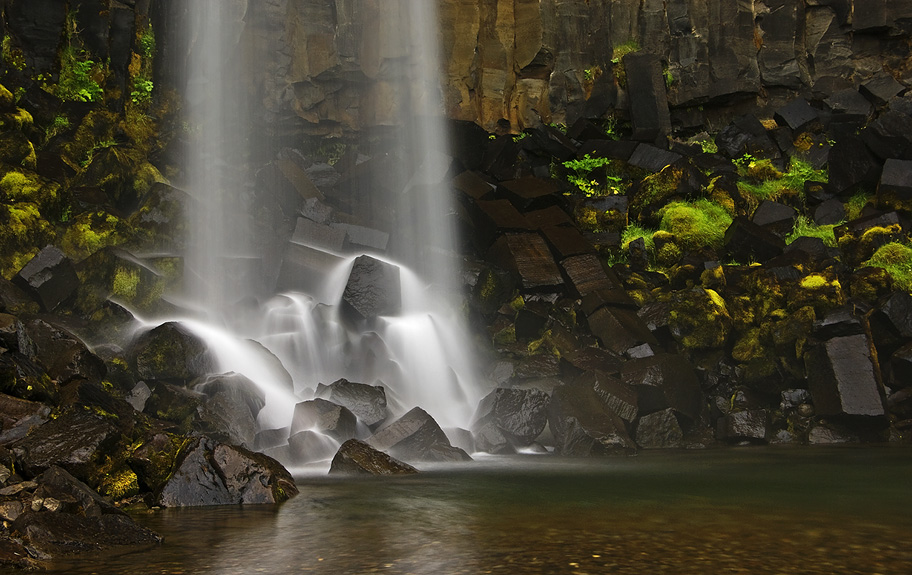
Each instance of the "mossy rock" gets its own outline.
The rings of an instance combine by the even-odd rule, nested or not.
[[[33,145],[26,135],[19,131],[8,131],[0,134],[0,163],[24,168],[33,171],[37,169],[37,159]]]
[[[5,198],[9,202],[30,202],[34,204],[49,218],[59,217],[62,212],[62,206],[63,200],[59,183],[43,178],[34,172],[24,168],[14,169],[4,166],[0,171],[0,197]]]
[[[0,203],[0,275],[7,279],[11,278],[46,245],[51,242],[53,238],[51,225],[43,219],[41,213],[36,205],[32,203],[21,202],[8,205]]]
[[[674,292],[671,300],[672,308],[669,314],[669,327],[675,340],[688,350],[702,350],[725,347],[732,326],[732,322],[725,301],[716,291],[699,288]]]
[[[794,312],[806,306],[811,306],[820,317],[826,316],[827,312],[842,306],[845,302],[845,295],[841,284],[836,274],[831,271],[825,270],[821,272],[805,275],[789,292],[787,308],[789,312]]]
[[[210,373],[214,367],[213,359],[205,342],[177,322],[168,322],[140,335],[132,345],[129,355],[132,366],[135,366],[137,376],[146,380],[162,380],[185,384],[200,376]]]
[[[108,300],[112,300],[132,310],[151,315],[171,310],[161,299],[167,284],[166,278],[149,267],[144,265],[130,253],[117,248],[109,247],[100,250],[78,264],[77,271],[80,281],[73,306],[74,313],[90,320],[100,320],[105,318],[98,316]]]
[[[704,175],[685,158],[668,166],[659,172],[644,178],[638,187],[631,200],[629,209],[630,219],[654,228],[659,226],[660,218],[659,210],[674,199],[686,200],[695,197],[708,183]]]
[[[181,252],[185,248],[189,232],[185,216],[186,211],[191,207],[192,198],[184,192],[162,183],[157,183],[152,186],[139,207],[129,218],[128,222],[135,232],[134,240],[130,246],[146,250],[173,253]]]
[[[10,111],[0,114],[0,130],[5,131],[14,130],[24,132],[30,131],[34,124],[34,120],[31,114],[27,111],[21,108],[17,108]]]
[[[154,493],[161,489],[172,475],[181,451],[193,441],[189,438],[159,430],[160,431],[150,433],[133,451],[127,460],[131,469],[135,470],[138,481],[143,488]]]
[[[851,266],[857,266],[871,258],[880,247],[892,243],[902,242],[907,239],[900,223],[881,226],[872,226],[859,233],[850,230],[846,231],[836,227],[837,245],[842,253],[845,263]]]
[[[68,257],[78,262],[93,254],[102,248],[124,244],[133,237],[133,231],[127,222],[112,214],[98,209],[97,211],[80,214],[68,223],[59,242],[60,247]]]
[[[757,267],[755,271],[749,273],[742,277],[737,286],[748,297],[750,308],[750,314],[755,318],[763,318],[769,315],[774,311],[785,307],[785,295],[789,288],[774,275],[761,267]]]
[[[894,287],[892,278],[888,271],[881,267],[875,267],[867,266],[858,269],[853,272],[849,278],[849,294],[852,298],[869,303],[873,305],[882,297],[887,295],[893,291]]]
[[[479,274],[472,291],[471,306],[483,315],[490,315],[497,311],[502,305],[508,301],[515,288],[515,283],[509,273],[497,270],[486,266]]]
[[[790,361],[799,361],[803,367],[804,354],[808,345],[808,338],[813,331],[814,323],[818,316],[813,306],[807,305],[779,315],[773,313],[769,321],[762,326],[763,331],[767,333],[774,346],[777,355]]]
[[[726,231],[733,221],[731,214],[722,206],[706,199],[700,199],[693,202],[672,202],[662,207],[658,212],[661,218],[660,229],[668,232],[674,235],[678,244],[685,249],[692,250],[704,248],[718,248],[722,246]]]
[[[0,111],[9,111],[15,107],[15,99],[13,94],[4,85],[0,84]]]
[[[97,109],[88,113],[83,119],[73,135],[72,141],[66,143],[61,146],[61,154],[64,160],[72,167],[77,170],[81,170],[84,164],[91,159],[93,152],[101,147],[110,145],[114,142],[118,121],[117,113],[104,109]]]
[[[103,191],[111,203],[121,209],[133,209],[146,195],[153,185],[165,180],[153,165],[146,161],[139,150],[130,146],[112,145],[96,151],[87,167],[76,179],[76,185],[97,188]]]
[[[0,355],[0,392],[26,400],[46,403],[55,405],[59,399],[59,389],[57,383],[50,378],[43,367],[37,364],[25,356],[17,353],[5,353]]]

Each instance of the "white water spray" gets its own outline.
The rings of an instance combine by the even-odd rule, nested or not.
[[[266,405],[257,420],[261,429],[289,427],[296,402],[312,398],[315,387],[341,379],[385,386],[391,413],[388,422],[416,405],[428,411],[442,427],[467,427],[479,395],[466,336],[452,298],[444,296],[456,280],[452,255],[454,234],[448,222],[449,192],[444,182],[449,168],[437,64],[437,20],[435,3],[422,0],[391,0],[399,17],[382,19],[393,28],[385,30],[386,38],[408,38],[405,70],[396,89],[402,97],[394,122],[400,127],[402,152],[397,181],[408,183],[395,201],[399,218],[392,233],[390,258],[378,258],[400,267],[403,309],[395,316],[379,318],[369,330],[359,332],[342,320],[339,303],[356,254],[335,254],[340,262],[321,279],[311,293],[276,293],[251,309],[237,302],[255,292],[249,283],[234,281],[257,256],[251,255],[253,224],[236,216],[247,214],[252,176],[243,169],[250,164],[244,104],[236,99],[244,90],[234,83],[242,76],[236,67],[240,29],[247,3],[241,0],[196,0],[190,3],[193,36],[188,95],[189,123],[196,137],[188,150],[187,185],[197,204],[191,218],[192,246],[186,257],[186,298],[203,311],[196,317],[179,321],[209,344],[221,371],[236,371],[256,383],[266,393]],[[377,9],[386,14],[390,6],[385,3]]]

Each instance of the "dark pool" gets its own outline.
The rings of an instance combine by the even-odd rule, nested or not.
[[[301,477],[301,496],[280,507],[167,510],[137,517],[139,521],[166,536],[164,545],[150,550],[53,566],[56,571],[78,574],[177,574],[326,573],[452,574],[739,573],[851,573],[912,574],[912,450],[845,448],[809,449],[747,448],[693,452],[647,453],[627,459],[563,460],[542,456],[484,458],[471,464],[431,469],[412,477],[355,479]]]

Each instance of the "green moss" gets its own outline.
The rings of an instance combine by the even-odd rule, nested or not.
[[[863,265],[882,268],[890,274],[896,288],[905,291],[912,292],[912,246],[906,243],[892,242],[880,247]]]
[[[122,244],[131,234],[129,226],[114,215],[101,211],[81,214],[71,221],[60,239],[60,248],[72,259],[79,261],[105,247]]]
[[[648,229],[635,224],[631,224],[626,227],[622,233],[621,242],[622,247],[626,250],[631,242],[642,237],[646,244],[647,251],[654,252],[655,246],[653,239],[653,234],[656,233],[655,230]]]
[[[659,212],[661,218],[660,229],[674,234],[679,244],[683,247],[689,249],[698,249],[704,247],[721,247],[725,232],[732,223],[732,217],[722,206],[705,199],[700,199],[693,202],[673,202],[663,207]]]
[[[800,237],[811,237],[821,239],[829,247],[836,247],[837,244],[834,231],[835,227],[842,224],[826,225],[818,225],[805,216],[801,215],[796,220],[793,230],[785,239],[786,243],[790,244]]]
[[[775,200],[785,195],[804,196],[805,182],[810,181],[828,182],[828,173],[824,170],[815,170],[807,163],[795,157],[791,159],[788,170],[784,173],[779,172],[772,164],[771,160],[757,160],[745,155],[740,162],[736,160],[736,166],[743,179],[739,180],[738,186],[741,191],[752,195],[760,200]]]
[[[10,205],[0,204],[0,275],[9,279],[33,257],[51,240],[51,225],[43,219],[36,204],[23,202]]]
[[[844,304],[846,299],[841,284],[835,273],[831,271],[822,272],[809,274],[801,279],[789,294],[787,307],[790,313],[806,306],[811,306],[820,317],[824,316],[828,312]]]
[[[112,293],[117,296],[129,299],[135,298],[137,293],[137,289],[140,279],[138,270],[127,269],[119,266],[116,270],[112,283]]]
[[[673,337],[685,348],[692,350],[720,348],[724,347],[732,326],[732,321],[724,300],[716,291],[699,288],[695,288],[673,294],[672,308],[669,314],[669,327]]]
[[[0,182],[0,189],[6,198],[15,201],[33,201],[39,193],[41,189],[41,182],[37,176],[29,175],[19,171],[10,171],[4,175]]]
[[[851,221],[860,218],[864,207],[868,204],[872,197],[871,195],[864,192],[858,192],[849,198],[849,199],[845,204],[846,220]]]

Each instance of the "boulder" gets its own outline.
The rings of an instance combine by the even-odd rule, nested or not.
[[[388,415],[385,389],[381,386],[374,386],[349,381],[343,378],[329,385],[318,384],[314,397],[326,399],[349,410],[363,423],[373,429],[385,421]]]
[[[621,381],[636,390],[639,413],[645,415],[671,408],[678,414],[695,421],[698,417],[702,408],[700,384],[693,367],[685,357],[675,354],[659,354],[653,356],[631,359],[621,367]]]
[[[769,416],[766,410],[760,409],[738,411],[727,414],[718,420],[716,430],[716,438],[722,441],[740,441],[763,442],[768,439],[769,429]]]
[[[356,434],[356,419],[353,413],[347,408],[320,398],[296,404],[291,426],[291,435],[306,430],[313,430],[329,436],[341,442],[354,438]]]
[[[840,223],[846,219],[845,205],[838,199],[832,198],[823,202],[813,210],[813,221],[818,225],[832,225]]]
[[[518,179],[501,182],[500,185],[506,193],[505,196],[521,213],[539,209],[543,209],[558,202],[560,188],[555,180],[548,178],[525,177]]]
[[[205,377],[192,385],[193,390],[202,393],[205,397],[200,415],[202,424],[213,437],[230,444],[253,448],[257,431],[256,417],[265,404],[265,394],[249,379],[239,374],[229,373]]]
[[[605,306],[596,310],[586,318],[591,333],[597,337],[605,349],[617,354],[623,354],[629,350],[645,343],[658,346],[658,342],[644,322],[633,309],[610,306]]]
[[[156,503],[163,507],[177,507],[248,504],[270,504],[282,502],[298,494],[293,478],[278,462],[262,454],[254,453],[242,448],[225,445],[205,437],[195,440],[185,447],[172,475],[164,485],[156,499]]]
[[[636,442],[639,447],[646,449],[669,448],[676,448],[681,446],[683,439],[683,432],[673,409],[670,408],[641,417],[636,426]]]
[[[61,384],[77,379],[95,381],[100,381],[105,377],[107,370],[103,361],[93,353],[88,348],[77,336],[60,326],[41,319],[35,319],[25,323],[25,329],[28,339],[32,342],[35,354],[33,358],[46,367],[48,375]]]
[[[780,237],[784,237],[791,233],[798,214],[794,208],[774,201],[764,200],[760,204],[752,216],[752,222],[769,230]]]
[[[61,467],[76,477],[84,480],[89,478],[104,453],[118,441],[120,435],[113,421],[107,417],[82,410],[68,410],[58,417],[34,429],[25,437],[13,443],[9,447],[16,455],[23,470],[32,475],[38,475],[53,466]]]
[[[342,298],[342,311],[349,319],[357,323],[373,320],[380,316],[398,314],[402,306],[399,268],[366,255],[355,258]]]
[[[903,212],[907,216],[912,214],[912,161],[892,159],[887,159],[884,165],[877,192],[877,201],[879,206]]]
[[[555,291],[563,288],[564,281],[559,269],[544,239],[537,233],[514,234],[510,233],[500,237],[488,252],[487,259],[509,271],[522,289],[526,291]]]
[[[912,338],[912,295],[905,292],[894,292],[880,307],[877,315],[885,319],[887,324],[902,338]]]
[[[45,423],[50,419],[51,408],[41,403],[26,400],[0,393],[0,445],[5,445],[11,442],[25,437],[32,429]]]
[[[575,227],[563,226],[548,226],[540,229],[540,232],[559,259],[567,258],[583,254],[589,254],[594,253],[595,249],[590,241]]]
[[[623,420],[613,411],[605,405],[594,389],[581,382],[577,382],[559,386],[553,390],[548,421],[554,437],[557,454],[567,456],[582,456],[628,454],[635,452],[636,446],[627,433]]]
[[[818,111],[805,100],[799,98],[792,101],[777,110],[774,115],[775,120],[779,126],[787,127],[797,134],[809,127],[814,122],[818,119]]]
[[[415,407],[397,420],[381,428],[368,439],[367,443],[376,449],[387,452],[392,456],[405,461],[458,461],[471,459],[462,449],[452,447],[445,433],[431,416],[419,407]]]
[[[892,75],[884,73],[876,76],[865,82],[859,86],[859,92],[875,106],[880,107],[884,106],[893,98],[905,90],[905,86],[896,80]],[[886,24],[886,21],[879,24],[882,25]],[[856,10],[857,14],[863,11]]]
[[[11,525],[12,530],[18,532],[30,551],[43,558],[60,558],[70,555],[156,545],[162,541],[162,537],[150,530],[139,525],[127,515],[107,515],[87,517],[70,513],[36,512],[30,512],[20,515]]]
[[[805,358],[809,389],[813,397],[816,414],[823,416],[856,416],[870,418],[882,418],[885,414],[884,401],[876,355],[867,336],[863,334],[833,338],[812,348]]]
[[[22,268],[12,280],[15,285],[30,295],[38,302],[45,311],[51,311],[71,296],[80,284],[73,263],[56,246],[48,246],[43,249]]]
[[[214,361],[205,343],[178,322],[168,322],[141,334],[132,344],[128,352],[131,363],[135,365],[137,376],[149,380],[161,380],[184,384],[213,371]]]
[[[472,429],[476,431],[489,424],[497,428],[512,445],[519,447],[531,444],[542,432],[547,422],[548,407],[550,399],[546,392],[530,389],[513,389],[497,388],[481,400],[475,413]]]
[[[852,135],[838,139],[830,152],[829,165],[829,186],[832,192],[842,195],[852,193],[861,187],[869,186],[873,188],[877,183],[881,169],[880,165],[860,137]]]
[[[289,436],[287,442],[287,454],[293,464],[301,464],[327,460],[333,457],[339,446],[339,442],[332,438],[319,432],[310,430],[304,430]]]
[[[569,280],[569,284],[574,294],[580,298],[584,298],[590,294],[599,290],[609,290],[617,286],[617,282],[609,278],[599,258],[594,253],[565,258],[560,264]]]
[[[418,473],[417,469],[386,454],[375,449],[366,443],[355,439],[351,439],[342,444],[332,461],[329,472],[330,475],[401,475]]]
[[[738,262],[747,262],[754,261],[762,263],[771,259],[781,254],[785,247],[785,242],[779,236],[742,216],[735,218],[733,222],[725,232],[724,241],[725,250],[729,257]]]

